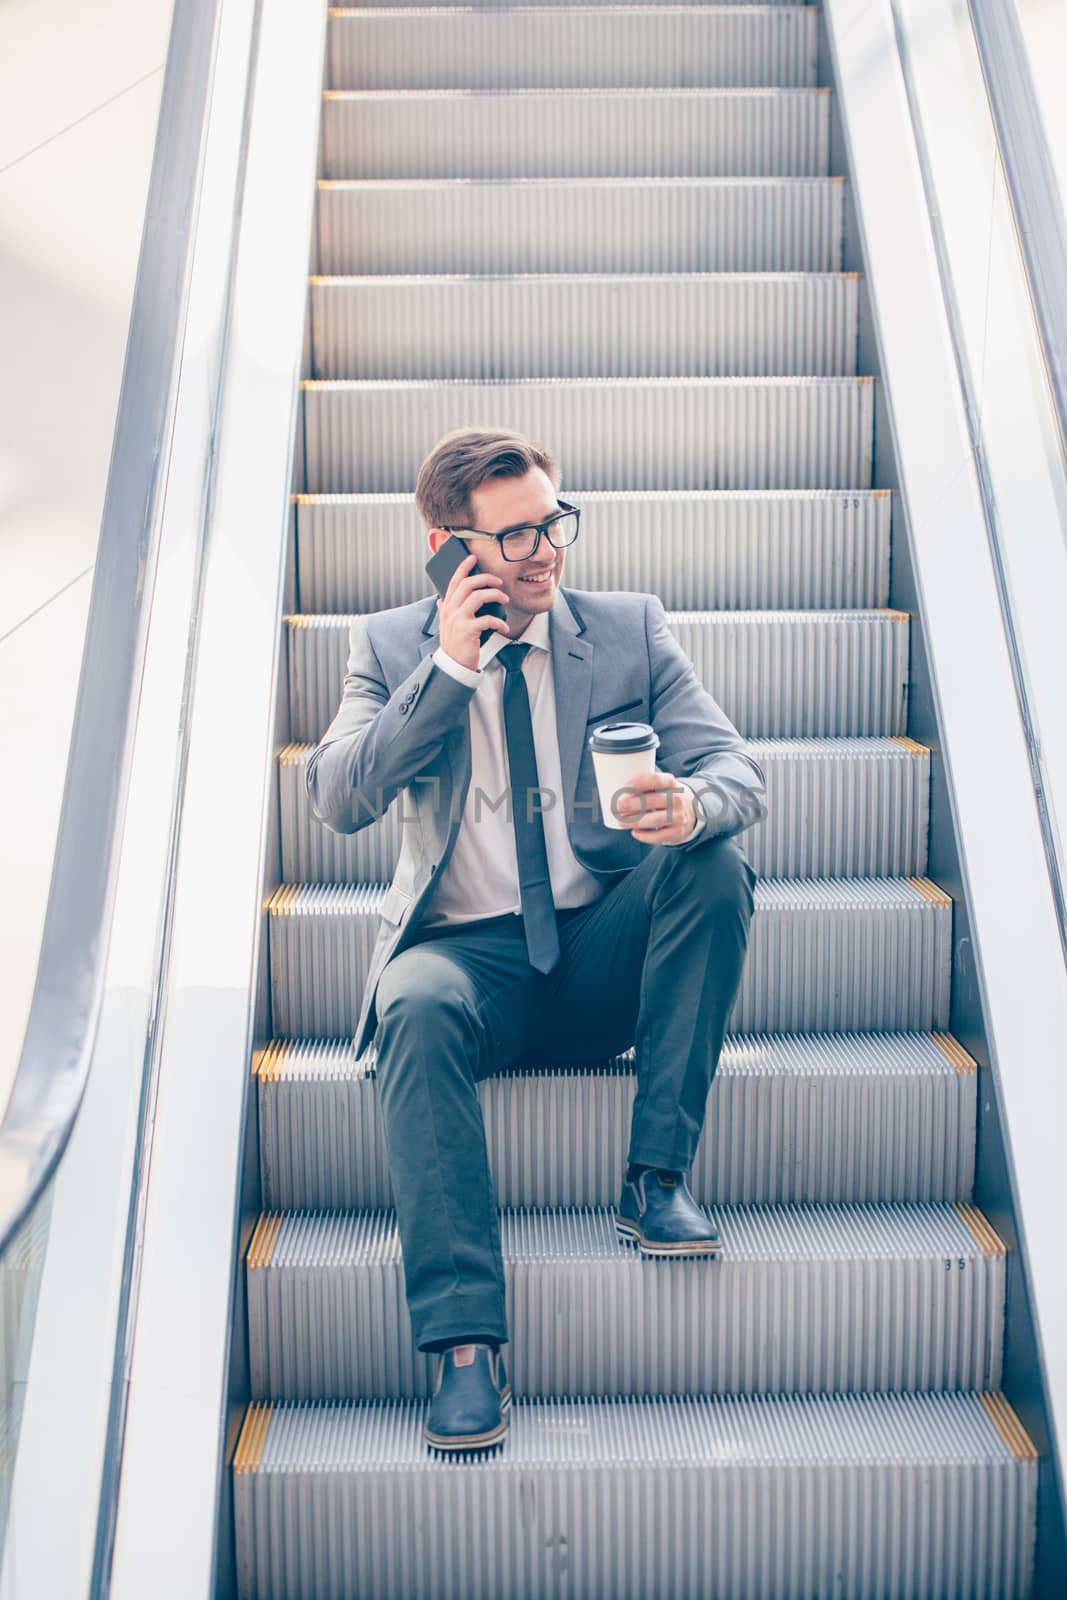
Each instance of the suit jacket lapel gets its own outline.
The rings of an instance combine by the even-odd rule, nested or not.
[[[585,636],[585,625],[575,604],[561,587],[549,618],[550,653],[555,694],[557,728],[565,816],[571,816],[582,753],[591,694],[594,648],[591,640]]]

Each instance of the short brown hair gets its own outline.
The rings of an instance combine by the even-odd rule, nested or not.
[[[558,493],[560,473],[557,461],[547,449],[524,435],[513,431],[461,428],[452,430],[440,439],[424,460],[418,474],[415,489],[416,506],[427,527],[461,527],[470,525],[472,514],[470,496],[487,478],[522,477],[534,467],[544,470]]]

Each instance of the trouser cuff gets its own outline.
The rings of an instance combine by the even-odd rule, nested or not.
[[[474,1330],[501,1343],[508,1343],[509,1337],[505,1315],[499,1305],[484,1297],[456,1294],[433,1307],[433,1314],[425,1317],[411,1317],[416,1346],[422,1352],[426,1344],[446,1339],[460,1341]]]

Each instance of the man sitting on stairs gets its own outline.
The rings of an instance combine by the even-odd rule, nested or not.
[[[717,1253],[719,1236],[686,1184],[744,961],[757,877],[735,835],[765,815],[765,778],[668,627],[662,603],[650,593],[562,589],[565,548],[578,535],[579,511],[558,499],[560,472],[553,455],[521,433],[462,428],[442,437],[421,466],[414,495],[432,551],[457,534],[472,547],[440,598],[428,598],[356,619],[340,709],[308,763],[307,787],[316,816],[334,831],[354,833],[402,795],[402,841],[363,995],[354,1048],[361,1055],[376,1023],[377,1081],[414,1338],[419,1350],[436,1352],[433,1392],[423,1434],[442,1452],[489,1447],[506,1437],[510,1391],[500,1345],[508,1340],[501,1244],[477,1082],[511,1064],[596,1063],[635,1046],[637,1089],[615,1226],[647,1256],[672,1259]],[[587,738],[598,724],[623,718],[651,724],[659,738],[655,770],[642,773],[612,802],[620,827],[604,826]],[[475,613],[494,600],[507,620]]]

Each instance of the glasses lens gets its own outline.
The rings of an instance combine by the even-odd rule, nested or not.
[[[535,553],[539,540],[539,529],[532,527],[513,531],[500,540],[505,559],[515,561],[526,559]],[[572,511],[560,515],[549,524],[546,529],[549,542],[555,547],[560,548],[573,542],[578,532],[578,515]]]
[[[574,512],[568,512],[556,520],[547,531],[551,543],[557,547],[563,547],[573,542],[577,535],[579,523],[578,513]]]
[[[535,527],[518,529],[506,535],[501,540],[501,548],[506,559],[514,561],[523,560],[533,553],[539,540],[539,530]]]

